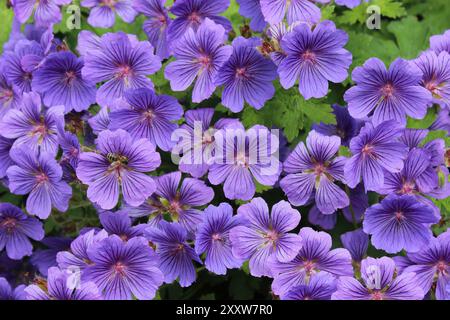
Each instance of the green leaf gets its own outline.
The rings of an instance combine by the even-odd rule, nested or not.
[[[5,42],[9,39],[10,32],[11,32],[13,17],[13,12],[12,8],[7,8],[6,1],[7,0],[1,0],[0,5],[0,19],[2,27],[2,32],[0,32],[0,53],[3,53],[3,46]]]
[[[395,37],[397,44],[399,48],[401,57],[407,59],[412,59],[416,57],[422,51],[427,49],[430,33],[429,28],[425,25],[419,22],[417,18],[413,16],[409,16],[399,21],[394,21],[389,24],[387,28]]]
[[[367,3],[363,2],[362,4],[350,10],[348,10],[344,11],[342,15],[337,17],[337,22],[343,24],[347,24],[351,25],[359,23],[365,23],[366,20],[368,16],[366,12],[368,6]]]
[[[335,9],[335,6],[333,5],[326,5],[321,8],[321,20],[329,20],[333,18],[333,14]]]
[[[436,115],[434,108],[429,108],[426,115],[423,119],[415,119],[408,117],[407,122],[407,128],[418,129],[425,129],[427,128],[434,122]]]
[[[375,5],[380,7],[380,11],[381,15],[387,17],[392,18],[396,18],[400,17],[405,16],[407,12],[406,11],[401,2],[393,0],[374,0],[369,4],[371,5]]]

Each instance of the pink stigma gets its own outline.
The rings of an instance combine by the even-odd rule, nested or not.
[[[387,84],[383,86],[381,90],[383,96],[387,98],[392,96],[394,93],[394,88],[391,84]]]
[[[107,7],[113,8],[115,6],[116,2],[115,0],[102,0],[102,5],[105,6],[109,6]]]
[[[383,294],[379,291],[374,291],[372,294],[372,300],[383,300]]]
[[[121,262],[117,262],[114,266],[113,268],[116,273],[116,274],[120,274],[122,276],[126,275],[125,274],[126,266]]]
[[[314,170],[314,174],[318,176],[319,176],[326,172],[326,168],[323,164],[319,163],[317,163],[316,165],[315,163]]]
[[[0,100],[4,100],[3,99],[7,101],[11,100],[13,97],[13,91],[9,89],[8,89],[1,92],[0,93]]]
[[[40,172],[42,173],[37,174],[36,177],[36,181],[38,184],[47,182],[49,180],[48,176],[44,173]]]
[[[304,260],[303,266],[307,274],[311,274],[315,267],[315,263],[312,261],[306,260],[305,262]]]
[[[245,78],[249,77],[248,76],[247,73],[247,68],[243,67],[239,68],[237,68],[236,71],[236,77]]]
[[[316,61],[316,54],[309,50],[306,50],[305,52],[301,54],[301,58],[305,61],[312,63],[315,63]]]
[[[214,233],[212,236],[212,239],[215,241],[220,241],[222,240],[222,236],[218,233]]]
[[[125,65],[117,67],[119,70],[117,74],[117,77],[122,78],[126,78],[132,75],[133,72],[130,66],[126,65]]]
[[[413,193],[414,189],[415,189],[415,185],[414,184],[409,182],[405,182],[403,185],[401,190],[400,191],[401,194],[409,194]]]
[[[277,241],[279,236],[277,232],[274,230],[270,230],[266,233],[265,238],[271,241],[272,242],[273,242]]]
[[[0,224],[1,227],[5,228],[7,232],[11,232],[15,229],[17,221],[15,218],[5,218]]]
[[[373,147],[369,145],[364,145],[364,146],[361,151],[362,154],[366,156],[371,155],[373,150]]]
[[[210,57],[206,55],[202,55],[199,59],[198,57],[198,62],[204,67],[209,67],[211,64],[211,59]]]
[[[70,85],[76,78],[76,73],[73,71],[67,71],[65,74],[65,79],[66,83]]]
[[[146,111],[142,113],[144,120],[150,121],[154,118],[154,114],[152,110],[146,110]]]
[[[199,24],[201,21],[201,17],[197,12],[193,12],[188,16],[188,20],[192,23]]]
[[[43,123],[39,123],[34,126],[32,133],[34,134],[38,134],[42,136],[46,135],[47,133],[47,128],[45,124]]]
[[[444,261],[439,261],[436,266],[438,271],[438,272],[443,273],[447,271],[447,263]]]
[[[398,211],[399,212],[395,212],[395,216],[398,221],[400,221],[404,219],[404,214],[402,212]]]

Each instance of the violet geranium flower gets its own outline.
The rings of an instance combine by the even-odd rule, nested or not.
[[[217,77],[215,81],[216,85],[225,87],[222,94],[222,103],[233,112],[240,112],[244,107],[244,102],[246,102],[251,106],[258,110],[262,108],[267,100],[271,99],[275,93],[275,89],[272,83],[277,77],[276,66],[271,60],[264,57],[255,47],[261,44],[261,40],[257,38],[246,39],[242,37],[238,37],[233,40],[233,53],[220,69]]]
[[[332,300],[422,300],[424,296],[424,292],[419,285],[416,275],[410,272],[395,276],[396,267],[394,261],[388,257],[377,258],[379,259],[369,258],[364,259],[361,264],[361,276],[362,280],[360,281],[350,276],[340,276],[337,283],[337,291],[332,296]]]
[[[233,215],[233,209],[228,203],[221,203],[218,207],[211,205],[204,210],[202,222],[197,229],[195,243],[195,250],[197,254],[206,253],[205,263],[205,267],[210,271],[216,274],[222,275],[226,274],[227,269],[238,268],[242,265],[243,260],[238,258],[233,255],[230,237],[230,230],[239,225],[239,217]]]
[[[333,274],[335,276],[349,276],[353,275],[353,270],[350,253],[345,249],[340,248],[331,250],[332,242],[331,236],[324,232],[318,232],[308,227],[300,229],[299,234],[302,239],[302,247],[297,255],[292,261],[283,263],[279,262],[272,263],[271,267],[274,280],[272,284],[272,289],[275,294],[279,295],[283,295],[296,286],[308,283],[314,276],[323,271]]]
[[[251,19],[249,26],[253,30],[258,32],[262,32],[267,24],[262,13],[261,9],[261,5],[259,0],[236,0],[239,5],[239,14],[247,18]]]
[[[14,0],[13,5],[14,10],[14,14],[20,23],[25,24],[31,16],[34,9],[35,9],[34,20],[38,26],[47,26],[51,24],[60,22],[62,18],[61,11],[61,6],[66,5],[71,3],[71,0],[48,0],[44,1],[34,0]]]
[[[117,13],[122,20],[127,23],[132,23],[136,17],[137,13],[133,8],[132,4],[132,0],[81,0],[81,6],[85,7],[90,8],[89,15],[87,22],[92,26],[98,28],[109,28],[113,26],[115,22],[115,13]]]
[[[428,205],[418,202],[414,196],[408,195],[399,196],[394,194],[390,194],[379,203],[369,207],[366,211],[363,223],[364,232],[372,235],[371,241],[374,247],[378,249],[382,249],[389,253],[396,253],[404,249],[410,252],[416,252],[422,247],[428,245],[432,237],[432,233],[430,228],[430,224],[435,224],[440,220],[434,213],[433,209]]]
[[[30,151],[35,153],[42,152],[55,156],[58,151],[58,138],[57,131],[59,126],[63,126],[64,122],[63,112],[64,110],[62,106],[44,110],[41,104],[40,95],[34,92],[29,93],[24,93],[20,107],[16,109],[11,109],[3,118],[0,122],[0,134],[6,138],[15,139],[14,147],[21,146],[25,146]]]
[[[330,300],[332,295],[336,290],[336,278],[331,274],[324,271],[312,277],[311,278],[308,283],[303,284],[296,286],[292,288],[286,293],[280,296],[280,300]]]
[[[351,53],[343,48],[348,40],[348,35],[342,30],[337,29],[332,21],[323,21],[316,25],[312,31],[310,26],[304,23],[294,27],[293,31],[284,35],[281,41],[281,48],[287,56],[281,62],[278,67],[278,71],[281,85],[286,89],[291,88],[299,79],[299,90],[302,96],[306,99],[324,97],[328,91],[328,81],[339,83],[345,80],[348,75],[348,69],[352,61],[352,57]]]
[[[6,176],[6,172],[9,167],[14,164],[13,160],[11,158],[9,153],[13,145],[14,141],[13,139],[4,138],[4,137],[0,135],[0,179],[4,178]]]
[[[155,150],[155,146],[146,139],[133,140],[129,133],[120,129],[115,131],[111,131],[107,130],[100,133],[96,141],[98,153],[90,152],[85,152],[81,153],[76,173],[78,178],[84,183],[89,185],[87,193],[88,198],[93,202],[97,204],[103,209],[109,210],[115,207],[119,199],[119,193],[121,188],[124,199],[128,204],[136,206],[141,204],[155,191],[156,187],[154,179],[144,173],[152,171],[158,167],[161,162],[159,154]]]
[[[81,70],[83,66],[83,62],[82,58],[78,58],[72,53],[68,51],[64,51],[51,54],[46,58],[42,66],[33,74],[32,87],[34,91],[41,93],[45,105],[49,107],[64,105],[66,114],[72,110],[79,112],[88,109],[90,105],[95,103],[95,95],[96,91],[95,84],[84,79],[81,74]]]
[[[290,25],[298,21],[311,24],[318,23],[321,17],[321,11],[313,2],[313,0],[260,0],[262,12],[266,21],[273,25],[282,22],[287,12],[287,23]],[[327,2],[327,0],[319,0],[316,2]]]
[[[165,151],[169,151],[174,143],[171,139],[172,132],[178,128],[176,122],[183,116],[183,108],[178,102],[176,98],[166,95],[157,95],[153,90],[145,88],[127,90],[124,94],[124,100],[126,103],[120,105],[110,112],[109,116],[110,120],[109,129],[114,130],[119,129],[123,129],[130,133],[133,139],[147,138],[155,145]]]
[[[281,165],[278,158],[275,154],[278,150],[279,143],[278,139],[264,126],[257,125],[250,128],[246,131],[241,128],[221,130],[215,133],[215,138],[218,148],[223,148],[222,152],[216,151],[214,162],[209,169],[208,178],[211,184],[216,185],[224,183],[223,190],[227,199],[234,199],[249,200],[254,196],[256,189],[253,177],[262,185],[273,186],[278,180],[281,170]]]
[[[422,72],[415,64],[399,58],[393,61],[388,70],[380,59],[376,58],[370,58],[365,62],[363,66],[357,67],[352,71],[352,80],[357,84],[345,92],[344,98],[347,103],[350,114],[353,118],[361,119],[373,113],[372,122],[376,125],[388,120],[395,120],[404,125],[406,122],[406,115],[416,119],[422,119],[426,114],[432,99],[430,92],[419,84],[422,78]]]
[[[24,290],[26,286],[24,285],[19,285],[15,288],[12,287],[8,281],[8,280],[3,277],[0,277],[0,300],[26,300],[26,296],[24,292]]]
[[[448,30],[441,35],[434,35],[430,37],[430,49],[434,51],[438,54],[443,51],[450,53],[450,30]]]
[[[33,284],[29,285],[24,289],[27,300],[103,300],[101,293],[93,282],[83,282],[77,283],[76,275],[71,278],[71,274],[65,271],[60,270],[58,267],[51,267],[48,272],[47,285],[45,291],[40,286]]]
[[[16,108],[20,103],[22,95],[18,89],[6,78],[2,72],[0,72],[0,121],[6,113],[11,109]]]
[[[301,141],[295,149],[288,157],[283,165],[284,171],[288,173],[280,182],[280,186],[286,194],[289,200],[293,205],[298,206],[303,205],[309,201],[315,189],[315,200],[317,208],[324,214],[331,214],[340,208],[346,208],[349,204],[349,199],[346,193],[336,185],[336,181],[344,181],[344,165],[347,158],[341,157],[335,157],[340,145],[340,138],[335,136],[330,137],[321,135],[314,131],[311,131],[306,140],[306,145]]]
[[[91,49],[84,57],[85,63],[82,72],[83,79],[96,83],[105,82],[97,91],[96,99],[99,104],[106,106],[114,103],[116,99],[122,98],[124,93],[127,89],[148,88],[153,88],[153,84],[147,76],[156,72],[161,68],[161,63],[159,58],[153,54],[153,48],[148,41],[140,41],[122,32],[116,33],[109,33],[102,36],[98,45],[98,49]]]
[[[154,227],[150,227],[145,230],[146,238],[156,246],[156,252],[159,257],[159,267],[164,275],[164,283],[171,283],[178,278],[179,284],[183,287],[189,286],[196,280],[196,271],[193,262],[195,261],[201,264],[202,262],[191,246],[186,242],[187,238],[187,233],[186,229],[177,223],[171,223],[163,220],[159,223],[158,228]]]
[[[26,203],[26,208],[29,213],[37,216],[42,219],[46,219],[50,214],[52,206],[62,212],[64,212],[68,209],[69,201],[72,195],[72,189],[67,183],[62,180],[62,169],[51,154],[42,152],[38,155],[31,153],[29,149],[24,146],[16,148],[12,148],[10,154],[12,159],[15,163],[15,165],[8,167],[7,174],[9,181],[9,187],[12,193],[23,195],[29,194]]]
[[[158,258],[146,239],[142,237],[135,237],[126,242],[122,241],[118,236],[113,235],[97,243],[88,250],[89,260],[93,262],[82,272],[81,281],[93,281],[103,294],[105,299],[110,300],[131,300],[133,296],[140,300],[149,300],[153,299],[158,288],[162,284],[164,279],[164,275],[158,268]]]
[[[450,229],[435,238],[432,238],[429,244],[423,247],[418,251],[414,253],[407,252],[406,257],[402,256],[396,257],[393,258],[399,268],[400,274],[413,272],[417,276],[419,285],[423,289],[424,293],[428,293],[434,287],[433,284],[436,283],[435,291],[436,299],[441,300],[446,300],[448,296],[446,289],[450,283]]]
[[[359,135],[352,139],[350,143],[350,150],[353,155],[346,163],[344,169],[345,180],[347,185],[353,188],[357,186],[361,180],[361,175],[366,190],[376,190],[384,184],[384,176],[383,169],[393,173],[401,171],[408,153],[408,147],[398,140],[402,133],[402,127],[395,120],[390,120],[375,126],[371,123],[367,122],[365,126],[360,131]]]
[[[17,207],[8,203],[0,203],[0,252],[5,248],[9,258],[19,260],[26,256],[31,256],[33,248],[30,239],[38,241],[44,237],[44,231],[42,223],[36,218],[28,216]]]
[[[155,49],[155,53],[162,59],[167,59],[170,55],[170,47],[168,39],[168,28],[172,22],[164,5],[167,0],[135,0],[133,3],[133,8],[144,15],[148,19],[143,24],[143,29],[152,45]]]
[[[299,225],[301,217],[299,212],[291,207],[289,203],[285,201],[281,201],[273,206],[271,214],[269,214],[269,209],[265,201],[261,198],[254,198],[250,203],[240,206],[238,210],[238,215],[243,221],[240,226],[237,226],[230,231],[230,237],[234,255],[242,259],[249,259],[249,266],[251,275],[258,277],[265,276],[271,276],[270,263],[272,261],[288,262],[294,259],[302,246],[302,237],[296,234],[288,233]]]
[[[173,49],[173,53],[176,60],[168,64],[165,70],[165,76],[170,82],[172,91],[185,91],[197,78],[192,95],[192,101],[197,103],[210,97],[213,93],[216,87],[215,82],[217,78],[219,69],[228,59],[232,52],[232,47],[224,44],[225,29],[221,26],[206,18],[196,32],[190,28],[177,43]]]
[[[230,21],[221,15],[229,6],[231,0],[178,0],[169,10],[177,18],[173,21],[168,30],[170,41],[177,41],[190,30],[196,31],[208,19],[213,21],[217,24],[222,26],[227,32],[233,29],[232,28]]]

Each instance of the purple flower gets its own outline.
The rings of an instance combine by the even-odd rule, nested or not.
[[[331,236],[324,232],[317,232],[310,228],[302,228],[299,233],[302,240],[303,245],[296,257],[292,261],[283,263],[277,262],[272,264],[272,271],[274,278],[272,285],[273,292],[278,295],[284,295],[292,288],[306,283],[319,273],[323,271],[333,274],[334,276],[353,275],[353,271],[350,253],[345,249],[340,248],[331,250],[332,243]]]
[[[443,51],[450,53],[450,30],[447,30],[444,34],[440,35],[434,35],[430,37],[430,48],[438,54],[442,52]]]
[[[49,268],[57,265],[57,259],[56,259],[58,252],[68,250],[70,246],[72,239],[65,237],[46,237],[39,243],[44,244],[45,248],[35,250],[32,255],[30,259],[31,264],[38,270],[41,275],[47,277]]]
[[[134,20],[137,13],[133,8],[131,0],[82,0],[80,4],[84,7],[90,8],[89,16],[87,21],[91,26],[99,28],[109,28],[113,26],[115,22],[115,13],[117,13],[122,20],[127,23],[132,23]]]
[[[92,49],[84,56],[85,62],[82,72],[83,79],[94,83],[105,82],[97,91],[96,99],[99,104],[106,106],[112,103],[117,99],[123,97],[124,93],[127,89],[148,88],[153,88],[153,84],[147,76],[156,72],[161,68],[161,63],[159,58],[153,54],[153,48],[148,41],[139,41],[135,38],[131,37],[123,32],[105,34],[101,39],[97,50]]]
[[[427,293],[431,290],[434,283],[437,283],[435,295],[437,300],[446,300],[448,296],[446,289],[450,283],[450,231],[448,230],[436,238],[432,238],[429,244],[421,248],[418,252],[412,253],[408,252],[406,257],[393,257],[400,270],[400,274],[414,272],[418,279],[418,283],[425,293]]]
[[[313,225],[319,226],[324,230],[331,230],[335,227],[337,220],[338,215],[337,212],[330,214],[324,214],[318,209],[316,205],[313,205],[309,211],[308,214],[308,222]]]
[[[41,45],[37,41],[21,40],[16,45],[13,51],[4,52],[2,64],[4,77],[10,81],[10,84],[14,86],[19,93],[31,91],[31,86],[33,74],[36,66],[41,62],[44,57],[44,51]]]
[[[180,127],[180,139],[177,144],[172,150],[172,153],[183,153],[179,163],[179,171],[188,173],[195,178],[200,178],[209,170],[210,164],[214,156],[215,142],[214,135],[217,130],[229,128],[243,128],[242,124],[236,119],[222,118],[216,122],[214,126],[211,126],[212,119],[214,114],[214,108],[199,108],[201,109],[189,110],[184,115],[186,123]]]
[[[155,49],[155,53],[162,59],[167,59],[170,55],[170,49],[168,39],[168,28],[172,22],[164,5],[167,0],[135,0],[133,3],[133,8],[148,18],[143,24],[143,29],[152,45]]]
[[[203,217],[203,221],[198,227],[195,242],[195,252],[200,255],[206,253],[205,265],[208,270],[216,274],[222,275],[226,274],[227,269],[238,268],[241,266],[243,261],[233,255],[230,237],[230,230],[239,225],[239,217],[233,215],[233,209],[228,203],[221,203],[218,207],[211,205],[204,210]]]
[[[132,221],[129,216],[127,212],[122,210],[123,211],[111,212],[102,212],[100,215],[100,222],[105,230],[110,235],[114,234],[118,236],[123,240],[128,240],[134,237],[141,236],[143,235],[143,227],[147,225],[141,224],[136,226],[132,226]]]
[[[281,85],[286,89],[291,88],[299,79],[299,91],[305,99],[324,97],[328,91],[328,81],[339,83],[343,81],[347,78],[347,71],[352,61],[352,57],[351,53],[342,47],[348,42],[348,35],[343,31],[336,28],[333,22],[329,21],[322,21],[312,31],[310,26],[306,24],[301,24],[295,27],[293,31],[282,37],[281,44],[281,48],[287,56],[283,59],[278,67],[278,71]]]
[[[360,5],[361,4],[361,0],[335,0],[335,3],[340,6],[346,6],[348,8],[354,8]],[[365,0],[363,1],[367,2],[370,0]]]
[[[354,188],[361,180],[361,175],[366,190],[375,190],[383,185],[384,181],[384,176],[383,169],[393,173],[402,171],[403,166],[403,162],[407,156],[408,148],[402,143],[397,140],[402,133],[402,127],[396,122],[392,120],[381,123],[377,126],[367,122],[358,135],[350,141],[350,149],[353,155],[346,163],[344,169],[345,180],[348,186]]]
[[[133,296],[140,300],[150,300],[154,298],[157,289],[163,283],[164,277],[163,273],[157,268],[158,262],[158,258],[153,249],[149,247],[146,239],[142,237],[135,237],[126,242],[122,241],[118,236],[113,235],[99,242],[88,250],[89,260],[94,263],[88,266],[82,273],[82,279],[92,281],[97,285],[104,295],[105,299],[110,300],[131,300]]]
[[[426,51],[413,61],[420,69],[423,74],[421,85],[431,92],[432,96],[433,102],[439,104],[443,107],[447,106],[450,107],[450,53],[443,51],[437,54],[433,51]]]
[[[250,273],[254,276],[259,277],[272,275],[269,262],[274,261],[288,262],[295,258],[302,245],[302,237],[288,232],[297,227],[300,221],[301,217],[299,212],[291,207],[289,203],[285,201],[281,201],[273,206],[271,214],[269,214],[269,209],[265,201],[261,198],[254,198],[250,203],[240,206],[238,210],[238,216],[244,221],[241,226],[237,226],[230,231],[230,239],[232,243],[233,253],[236,257],[243,259],[249,259]]]
[[[165,151],[169,151],[174,143],[171,139],[172,132],[178,128],[176,122],[182,117],[183,113],[182,107],[175,98],[167,95],[156,95],[151,89],[141,88],[142,89],[129,90],[124,93],[125,104],[112,110],[109,116],[110,120],[110,130],[123,129],[130,133],[133,139],[147,138],[155,145]]]
[[[37,93],[32,92],[23,94],[22,103],[18,109],[11,109],[3,118],[0,122],[0,127],[1,135],[7,138],[16,139],[14,143],[14,147],[19,146],[23,146],[35,153],[39,151],[46,153],[52,156],[56,155],[58,148],[58,139],[57,132],[58,126],[63,126],[64,120],[62,107],[55,107],[47,110],[43,110],[40,97]]]
[[[0,278],[0,300],[25,300],[25,295],[24,293],[25,285],[20,285],[13,289],[9,282],[5,278],[1,277]]]
[[[94,133],[98,135],[101,131],[107,130],[110,124],[110,119],[109,114],[108,107],[102,107],[99,112],[95,115],[88,119],[88,122]]]
[[[3,138],[5,137],[0,136],[0,179],[5,177],[6,176],[6,172],[9,167],[14,164],[14,163],[9,154],[11,148],[12,148],[14,141],[13,139]]]
[[[246,102],[251,106],[258,110],[262,108],[267,100],[271,99],[275,93],[275,89],[272,83],[277,77],[276,66],[270,59],[266,59],[255,47],[261,44],[261,40],[257,38],[246,39],[241,36],[233,40],[233,53],[220,69],[214,84],[224,87],[222,95],[222,103],[233,112],[240,112],[244,107],[244,102]]]
[[[20,103],[22,96],[18,89],[5,77],[3,73],[0,73],[0,121],[6,113],[11,109],[17,108]]]
[[[320,22],[321,14],[320,9],[314,4],[312,0],[260,0],[262,12],[266,21],[273,25],[282,22],[287,12],[287,21],[289,25],[298,21],[313,24]],[[325,0],[318,0],[315,2],[329,2]]]
[[[63,128],[59,128],[59,137],[58,141],[60,146],[62,150],[62,155],[59,163],[69,163],[73,170],[77,168],[81,151],[81,147],[77,137],[74,133],[64,131]]]
[[[427,112],[427,109],[431,102],[431,93],[419,84],[422,78],[422,72],[415,64],[399,58],[394,61],[387,70],[383,62],[377,58],[370,58],[365,62],[363,66],[355,68],[352,73],[352,80],[357,84],[345,92],[344,98],[347,103],[350,114],[353,118],[361,119],[367,116],[373,112],[372,122],[377,125],[387,120],[395,120],[404,125],[406,122],[406,115],[416,119],[423,119]]]
[[[55,256],[56,261],[58,266],[62,269],[74,270],[78,270],[82,271],[88,266],[92,264],[89,257],[88,252],[91,248],[99,242],[108,237],[108,233],[104,230],[98,231],[94,229],[80,235],[70,243],[70,248],[65,248],[64,251],[60,250]]]
[[[202,263],[199,257],[186,241],[187,235],[186,229],[177,223],[170,223],[163,220],[159,223],[158,228],[154,227],[150,227],[145,230],[146,237],[154,244],[156,245],[156,251],[159,257],[159,267],[164,275],[164,283],[171,283],[178,278],[179,284],[183,287],[189,286],[196,280],[196,272],[193,261],[200,263]]]
[[[69,4],[72,0],[48,0],[44,1],[32,0],[14,0],[13,4],[14,10],[14,14],[18,21],[23,24],[26,23],[32,14],[32,13],[35,8],[34,20],[37,25],[43,26],[47,26],[56,23],[60,22],[62,18],[60,6]]]
[[[26,208],[29,213],[37,216],[42,219],[47,219],[53,207],[62,212],[64,212],[68,209],[69,201],[72,195],[72,189],[66,182],[62,181],[62,170],[54,158],[47,153],[41,153],[37,155],[30,153],[28,148],[23,147],[11,149],[10,155],[16,165],[10,166],[7,171],[7,175],[9,180],[9,188],[12,193],[22,195],[29,194],[26,203]]]
[[[37,240],[35,241],[41,240],[44,236],[44,231],[41,223],[38,219],[26,215],[17,207],[8,203],[0,203],[0,251],[6,248],[6,251],[9,258],[19,260],[26,256],[30,256],[33,249],[30,239]]]
[[[149,223],[153,226],[158,226],[164,214],[169,214],[172,221],[178,222],[187,230],[193,232],[202,221],[202,212],[197,208],[207,204],[214,198],[214,192],[212,188],[208,186],[201,180],[190,178],[185,178],[180,187],[181,177],[181,172],[173,172],[161,176],[156,179],[156,190],[154,196],[148,199],[142,206],[136,208],[124,207],[132,217],[151,215]]]
[[[450,110],[446,109],[441,109],[438,113],[436,118],[435,120],[429,128],[431,130],[444,130],[448,132],[449,135],[450,133]]]
[[[284,163],[284,171],[288,174],[280,181],[280,185],[291,203],[296,206],[305,205],[314,194],[317,207],[323,214],[330,214],[334,212],[339,208],[343,208],[349,206],[349,199],[346,193],[336,185],[335,181],[343,181],[344,164],[347,158],[341,157],[335,157],[340,145],[340,138],[335,136],[330,137],[321,135],[314,131],[311,131],[306,140],[306,145],[301,141],[295,149],[288,157]]]
[[[294,287],[280,297],[281,300],[330,300],[332,295],[336,290],[336,278],[329,273],[325,272],[321,272],[316,275],[312,277],[307,284],[302,284]]]
[[[83,282],[77,283],[76,274],[75,276],[71,275],[66,271],[62,271],[57,267],[51,267],[48,272],[47,285],[45,291],[40,286],[32,284],[25,288],[25,293],[27,300],[103,300],[102,296],[97,287],[93,282]]]
[[[219,69],[228,59],[232,52],[232,47],[228,45],[224,45],[225,29],[221,26],[208,19],[206,19],[196,31],[189,29],[173,49],[176,60],[168,64],[165,70],[165,76],[170,82],[172,91],[185,91],[193,82],[197,78],[192,95],[192,101],[196,103],[208,98],[212,95],[216,87],[215,82],[217,78]],[[175,23],[176,19],[172,25],[172,27]]]
[[[79,112],[88,109],[90,105],[95,103],[95,93],[96,91],[95,84],[82,78],[81,71],[83,64],[83,60],[76,57],[73,53],[66,51],[55,53],[49,55],[41,67],[33,74],[32,87],[34,91],[41,93],[44,102],[48,107],[64,105],[66,114],[72,110]]]
[[[364,122],[357,119],[352,118],[349,113],[347,107],[343,107],[336,104],[332,105],[334,116],[335,114],[336,119],[336,124],[326,124],[322,123],[318,124],[313,124],[312,129],[319,133],[323,135],[330,136],[337,136],[341,138],[342,145],[349,146],[350,140],[358,134]]]
[[[96,34],[90,31],[86,30],[81,30],[79,34],[78,35],[77,47],[76,48],[80,55],[85,57],[88,53],[90,51],[100,50],[101,46],[102,38]],[[130,41],[134,42],[136,40],[135,36],[131,35],[126,35],[129,37]]]
[[[394,261],[388,257],[383,257],[378,259],[370,258],[364,259],[361,264],[361,282],[354,278],[349,276],[343,276],[338,279],[337,286],[337,290],[332,296],[332,300],[422,300],[425,294],[418,284],[417,278],[414,273],[404,273],[398,276],[394,276],[396,269]]]
[[[230,21],[222,16],[220,15],[229,8],[230,0],[179,0],[171,7],[170,12],[177,17],[169,27],[168,31],[171,41],[177,41],[190,30],[198,31],[197,30],[200,26],[204,24],[207,18],[222,26],[228,33],[232,28]]]
[[[251,19],[250,24],[251,29],[258,32],[262,32],[267,24],[262,13],[261,9],[261,5],[259,0],[236,0],[239,5],[239,14],[247,18]]]
[[[155,170],[159,166],[161,162],[159,154],[155,151],[155,147],[146,139],[133,140],[129,133],[120,129],[115,131],[111,131],[107,130],[100,133],[96,141],[98,153],[90,152],[85,152],[81,153],[80,158],[76,172],[79,179],[84,183],[89,185],[87,192],[88,198],[102,208],[108,210],[114,208],[118,202],[120,190],[121,189],[125,201],[130,205],[137,206],[141,204],[155,191],[156,187],[154,180],[144,173]]]
[[[271,134],[265,126],[256,125],[246,131],[243,129],[227,129],[225,134],[222,130],[215,133],[215,141],[221,141],[218,147],[223,146],[223,151],[215,156],[214,162],[211,166],[209,170],[208,178],[211,184],[216,185],[224,183],[223,189],[226,197],[231,200],[234,199],[249,200],[254,196],[256,189],[254,179],[261,184],[267,186],[273,186],[278,180],[281,170],[281,165],[275,154],[278,148],[278,138]]]
[[[362,229],[358,229],[353,231],[347,232],[342,234],[340,238],[343,245],[350,253],[352,257],[352,260],[356,262],[360,262],[364,257],[366,255],[369,243],[369,237]]]
[[[382,249],[389,253],[396,253],[404,249],[410,252],[417,252],[422,246],[427,245],[432,237],[432,233],[430,229],[430,224],[438,223],[439,219],[434,213],[433,209],[428,206],[417,201],[414,196],[406,195],[401,196],[390,194],[378,204],[372,206],[366,210],[365,217],[363,223],[364,232],[372,235],[371,241],[374,247],[378,249]]]

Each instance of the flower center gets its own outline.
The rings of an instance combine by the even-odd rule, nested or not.
[[[16,226],[17,222],[18,221],[14,218],[9,217],[5,219],[0,223],[0,225],[1,227],[6,229],[7,233],[9,233],[13,232]]]
[[[444,261],[439,261],[436,266],[438,271],[438,272],[443,273],[447,271],[447,263]]]
[[[192,23],[199,24],[201,21],[201,16],[196,12],[192,12],[188,17],[188,21],[190,21]]]
[[[244,167],[248,167],[248,163],[247,158],[244,153],[239,153],[236,157],[235,164],[238,166]]]
[[[114,0],[102,0],[101,6],[106,6],[112,8],[114,8],[114,5],[115,7],[116,1]]]
[[[274,230],[270,230],[266,233],[265,238],[267,239],[272,242],[273,242],[277,241],[279,237],[278,233]]]
[[[404,219],[404,215],[403,212],[399,211],[397,211],[396,213],[395,211],[395,216],[398,222],[399,220],[399,222],[402,221]]]
[[[118,67],[118,71],[116,75],[119,78],[124,79],[122,78],[127,78],[131,76],[132,76],[133,72],[132,68],[130,66],[126,65],[123,65]]]
[[[203,135],[202,142],[204,144],[210,144],[214,142],[214,137],[212,133],[213,129],[212,129],[205,131]]]
[[[12,90],[10,89],[5,89],[4,91],[0,92],[0,100],[7,101],[13,100],[12,99],[14,94]]]
[[[373,151],[373,147],[370,145],[364,145],[364,146],[361,151],[361,152],[364,156],[368,156],[372,155]]]
[[[245,67],[241,67],[236,69],[236,77],[239,78],[248,78],[247,68]]]
[[[28,72],[25,72],[23,75],[23,79],[24,81],[28,81],[32,79],[32,74]]]
[[[126,265],[121,262],[117,262],[113,267],[114,272],[117,274],[122,275],[120,276],[125,276],[126,269]]]
[[[220,233],[214,233],[212,236],[212,240],[215,241],[222,241],[223,239]]]
[[[307,50],[301,54],[301,59],[302,57],[303,61],[311,63],[315,63],[316,61],[316,54],[309,50]]]
[[[391,84],[387,84],[383,86],[381,90],[382,95],[386,98],[388,98],[394,95],[394,88]]]
[[[415,188],[415,184],[410,182],[405,182],[402,187],[400,191],[401,194],[409,194],[413,193],[413,192]]]
[[[171,202],[169,206],[168,211],[173,214],[178,214],[178,212],[182,209],[182,205],[177,201],[175,201],[175,200]]]
[[[313,272],[315,267],[315,263],[313,261],[307,260],[305,262],[304,260],[303,267],[308,275],[309,275]]]
[[[42,173],[38,173],[35,177],[36,177],[36,180],[37,184],[45,183],[45,182],[49,181],[49,179],[47,175],[45,173],[41,172]]]
[[[143,122],[144,121],[151,122],[155,116],[154,112],[151,110],[147,110],[142,113]]]
[[[32,131],[32,134],[35,135],[35,134],[39,135],[43,137],[44,136],[48,133],[48,130],[45,124],[46,123],[41,122],[36,124],[35,125]]]
[[[198,58],[198,62],[203,66],[201,67],[207,68],[211,66],[211,64],[212,60],[210,56],[206,55],[203,55]]]
[[[318,163],[314,165],[314,174],[317,176],[319,176],[326,172],[326,168],[322,163]]]
[[[65,79],[66,84],[71,85],[74,81],[76,79],[76,75],[75,71],[68,71],[65,73],[65,77],[64,81]]]
[[[382,292],[378,291],[374,291],[372,294],[372,300],[383,300],[383,296]]]

